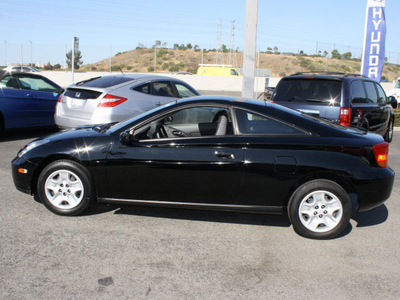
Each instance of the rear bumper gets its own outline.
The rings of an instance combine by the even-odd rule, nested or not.
[[[355,180],[355,185],[358,196],[358,200],[357,211],[361,212],[370,210],[375,208],[383,204],[386,200],[390,198],[394,182],[395,173],[392,169],[388,168],[376,169],[378,170],[370,177],[374,179],[365,179]]]

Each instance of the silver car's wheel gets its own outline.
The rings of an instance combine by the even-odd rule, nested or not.
[[[67,170],[62,169],[56,171],[49,175],[45,183],[45,193],[47,198],[51,204],[60,209],[71,209],[79,205],[83,199],[84,191],[84,187],[82,182],[78,176],[74,173]]]
[[[95,198],[95,190],[89,173],[85,167],[75,162],[66,160],[60,160],[51,163],[43,169],[38,179],[37,186],[37,192],[41,201],[48,209],[57,214],[64,215],[76,215],[86,210],[93,202]]]
[[[309,230],[313,232],[326,232],[331,230],[335,228],[340,222],[343,216],[343,207],[340,200],[333,194],[327,191],[314,191],[303,198],[300,204],[299,209],[299,217],[303,225]]]
[[[332,181],[323,179],[317,179],[305,183],[295,190],[288,204],[288,215],[295,231],[299,234],[305,237],[319,239],[326,239],[333,238],[340,234],[348,226],[352,211],[352,206],[350,198],[346,191],[338,184]]]

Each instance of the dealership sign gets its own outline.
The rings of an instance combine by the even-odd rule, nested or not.
[[[366,15],[365,34],[361,70],[361,74],[371,78],[379,82],[380,81],[385,60],[385,48],[386,26],[384,10],[385,6],[385,0],[368,0]]]

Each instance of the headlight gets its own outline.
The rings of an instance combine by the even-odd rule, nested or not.
[[[50,142],[50,140],[44,139],[42,140],[40,140],[34,141],[26,145],[18,152],[17,156],[20,157],[21,157],[29,151],[41,145],[46,144]]]

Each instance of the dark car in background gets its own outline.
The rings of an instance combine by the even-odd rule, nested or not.
[[[390,197],[394,180],[394,173],[387,165],[388,145],[381,136],[352,128],[343,127],[276,104],[241,98],[209,96],[178,100],[118,124],[86,126],[65,131],[37,139],[21,149],[12,163],[13,180],[17,189],[25,193],[36,194],[46,207],[54,213],[62,215],[76,215],[86,211],[94,201],[112,203],[275,214],[287,213],[296,232],[305,237],[323,239],[339,235],[348,225],[353,209],[364,211],[377,207]]]
[[[277,85],[271,97],[271,101],[319,117],[327,119],[345,126],[350,126],[359,127],[379,134],[384,137],[386,141],[391,142],[393,137],[394,115],[392,107],[397,107],[397,101],[389,102],[386,95],[380,84],[369,78],[355,74],[351,74],[327,72],[303,72],[287,76],[282,78]]]
[[[45,77],[41,75],[33,73],[9,72],[1,70],[0,73],[0,131],[10,129],[33,127],[54,126],[54,115],[57,102],[61,94],[64,90],[58,85]]]

